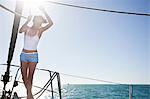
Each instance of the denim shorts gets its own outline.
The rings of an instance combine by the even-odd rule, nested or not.
[[[20,55],[20,61],[23,62],[33,62],[38,63],[39,59],[38,61],[38,53],[36,52],[32,53],[28,53],[22,52]]]

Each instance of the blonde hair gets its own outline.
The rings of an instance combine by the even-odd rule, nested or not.
[[[42,21],[42,23],[47,23],[46,19],[43,18],[43,16],[38,15],[40,16],[34,16],[33,21],[43,20]]]

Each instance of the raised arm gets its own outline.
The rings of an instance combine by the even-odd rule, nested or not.
[[[28,16],[28,19],[27,20],[20,29],[19,32],[20,33],[26,32],[29,27],[27,25],[31,20],[32,16]]]
[[[47,19],[48,23],[46,26],[42,27],[41,28],[41,32],[43,32],[48,29],[53,25],[53,23],[51,19],[44,9],[45,8],[40,8],[40,9],[44,14]]]

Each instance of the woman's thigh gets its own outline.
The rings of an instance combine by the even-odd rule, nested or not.
[[[29,75],[32,79],[36,68],[37,62],[29,62]]]
[[[21,62],[21,72],[27,72],[28,64],[28,62]]]

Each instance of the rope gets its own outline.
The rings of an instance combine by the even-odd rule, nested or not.
[[[51,71],[47,69],[42,69],[44,68],[40,69],[42,68],[36,68],[36,70],[45,71],[54,73],[54,71]],[[15,67],[21,67],[19,65],[15,65],[11,64],[10,66]],[[1,65],[9,65],[7,64],[0,64]]]
[[[109,81],[99,79],[86,77],[82,76],[74,75],[62,73],[60,73],[60,74],[72,77],[77,78],[90,80],[95,81],[108,83],[112,84],[125,85],[120,83]]]
[[[60,74],[68,76],[77,78],[90,80],[95,81],[108,83],[113,84],[125,85],[126,84],[117,83],[119,82],[108,81],[100,79],[93,78],[81,76],[69,74],[64,73],[60,73]],[[38,70],[45,71],[49,71],[48,69],[43,69],[35,68]],[[10,66],[17,67],[21,67],[17,65],[12,65]],[[8,65],[6,64],[0,64],[1,65]],[[51,71],[51,72],[55,72],[53,71]]]
[[[63,3],[52,1],[46,1],[46,2],[60,5],[71,7],[84,9],[91,10],[100,11],[105,12],[118,13],[123,14],[136,15],[146,16],[150,16],[150,14],[142,13],[126,12],[120,11],[111,10],[105,9],[94,8],[82,6],[69,4]]]
[[[47,81],[47,83],[44,85],[44,87],[41,88],[41,87],[38,88],[42,89],[36,93],[33,96],[36,96],[37,95],[40,94],[40,95],[38,96],[38,98],[35,99],[38,99],[47,90],[50,84],[49,84],[54,78],[55,77],[55,74],[52,75],[53,76],[53,78],[51,78]],[[26,98],[26,96],[23,96],[19,98]],[[22,83],[22,82],[18,81],[19,82]],[[56,91],[55,93],[57,93]],[[33,86],[34,87],[35,85]],[[53,75],[54,75],[54,76]],[[43,91],[43,92],[42,91]],[[52,91],[51,91],[52,92]],[[54,92],[54,91],[53,92]],[[41,93],[41,94],[40,93]]]
[[[48,88],[51,84],[52,81],[57,74],[57,72],[54,72],[52,76],[51,75],[52,79],[51,77],[47,82],[42,88],[38,86],[33,85],[33,87],[39,88],[42,89],[33,95],[34,96],[35,96],[39,94],[40,94],[36,99],[40,98],[45,91],[48,91],[53,92],[49,90],[48,89]],[[99,79],[86,77],[75,75],[68,74],[64,73],[60,73],[60,74],[73,77],[83,79],[91,80],[100,82],[104,82],[108,83],[122,85],[126,85],[124,84],[118,83],[110,81],[103,80]],[[38,70],[52,72],[50,70],[46,69],[42,69],[36,68]],[[15,65],[11,65],[10,66],[15,67],[19,67],[21,66]],[[22,96],[24,97],[19,97],[22,98],[26,98],[26,96]],[[0,64],[1,65],[8,65],[6,64]],[[23,83],[19,81],[17,81],[20,83]],[[18,73],[15,74],[18,75]],[[59,94],[56,92],[55,92],[55,93]]]
[[[40,70],[40,71],[46,71],[50,73],[53,73],[53,75],[51,77],[53,77],[49,79],[42,89],[42,87],[40,91],[39,91],[32,96],[35,96],[38,95],[39,93],[40,95],[38,97],[40,97],[46,91],[50,84],[49,84],[54,78],[57,73],[56,72],[54,72],[47,69],[39,69],[39,68],[36,68],[37,70]],[[20,67],[19,65],[9,65],[13,67],[17,67],[18,68],[19,67],[19,69],[17,71],[16,75],[15,75],[15,80],[14,80],[14,83],[16,81],[17,78],[18,72],[19,71]],[[26,96],[23,96],[19,98],[26,98]],[[7,65],[7,64],[0,64],[0,65]],[[12,89],[14,88],[14,85]],[[40,94],[42,92],[42,94]],[[43,91],[44,90],[44,91]],[[43,92],[42,92],[43,91]],[[52,92],[52,91],[51,91]],[[54,91],[53,91],[54,92]]]
[[[43,88],[35,85],[31,85],[36,88],[43,89]],[[52,92],[51,90],[47,89],[45,89],[46,91],[51,92]],[[19,83],[23,83],[24,82],[18,81]],[[59,94],[55,91],[53,91],[54,93]]]
[[[53,78],[50,78],[43,88],[41,88],[41,90],[36,93],[33,96],[35,96],[39,94],[40,94],[36,99],[40,98],[44,92],[45,92],[51,83],[51,81],[53,80],[56,74],[55,72],[52,76]],[[20,97],[20,98],[26,98],[26,96]],[[53,76],[54,75],[54,76]],[[54,91],[53,91],[54,92]],[[41,93],[41,94],[40,93]]]
[[[148,14],[146,13],[141,13],[127,12],[112,10],[104,9],[94,8],[83,6],[69,4],[57,2],[51,1],[45,1],[45,2],[59,5],[71,7],[84,9],[98,11],[104,12],[108,12],[122,14],[134,15],[145,16],[150,16],[149,12]],[[0,4],[0,8],[1,7],[6,10],[14,14],[16,14],[22,17],[23,18],[27,19],[27,17],[21,15],[11,10]]]
[[[52,81],[57,74],[56,72],[54,76],[52,75],[53,78],[50,79],[47,86],[46,87],[43,91],[36,99],[40,98],[42,95],[51,84]]]
[[[1,4],[0,3],[0,7],[8,11],[9,12],[10,12],[17,15],[22,17],[23,18],[27,19],[27,17],[20,15],[22,14],[16,13],[16,12],[9,9]]]
[[[37,96],[39,97],[35,99],[37,99],[46,91],[51,92],[55,92],[53,93],[59,94],[55,91],[48,90],[47,86],[46,89],[44,86],[43,88],[38,86],[32,85],[33,87],[41,89],[41,90],[34,94],[33,96],[35,96],[39,94],[41,95]],[[21,98],[26,98],[28,96],[20,96],[22,97],[18,97]],[[18,81],[19,83],[23,83],[24,82]],[[44,90],[44,92],[41,91]],[[42,93],[42,94],[39,93],[43,92]]]

